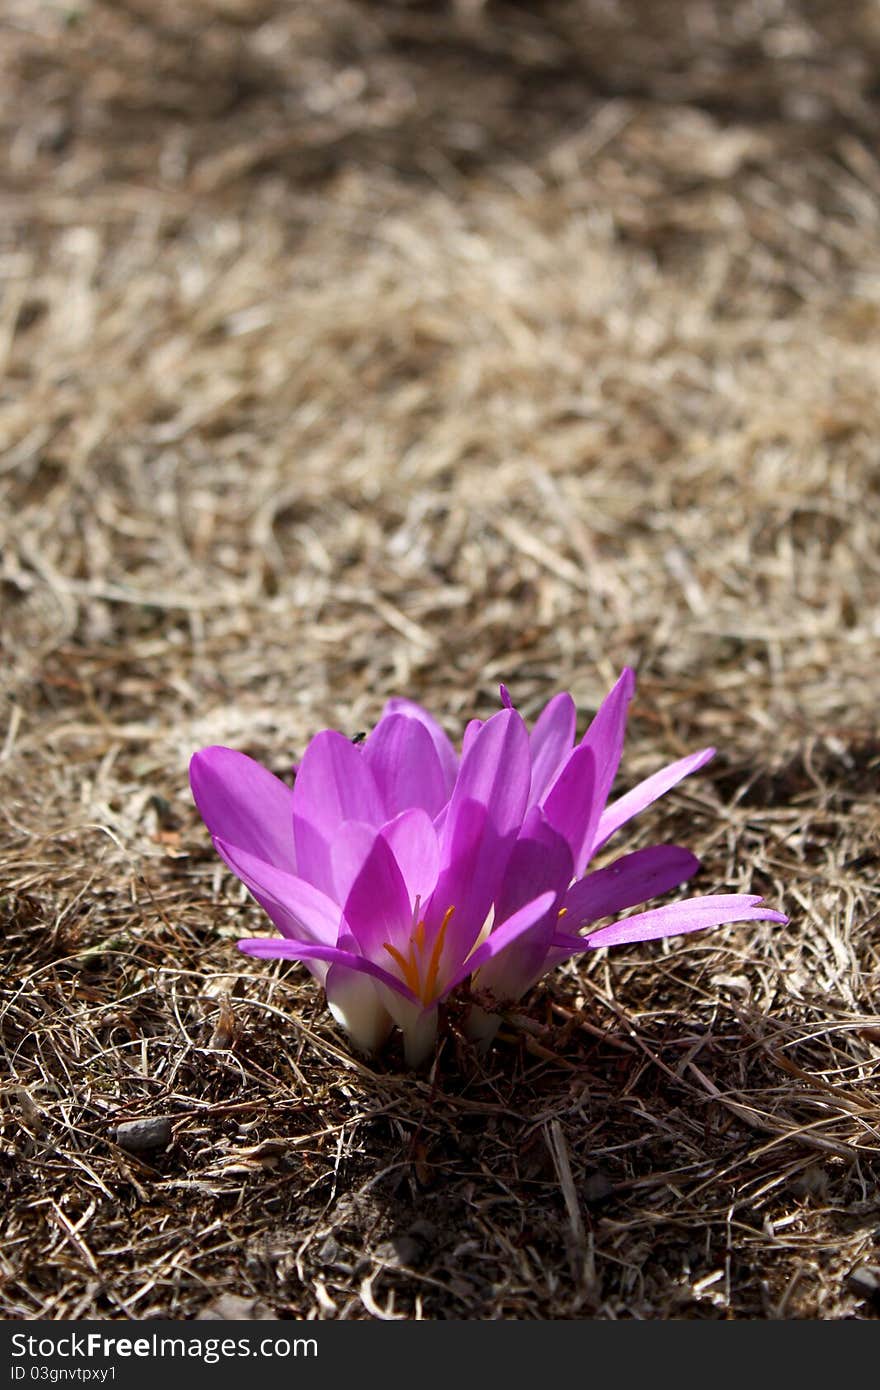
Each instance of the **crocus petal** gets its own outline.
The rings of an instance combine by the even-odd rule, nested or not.
[[[330,847],[339,826],[347,820],[362,821],[377,827],[385,820],[383,804],[374,777],[359,748],[337,731],[327,730],[315,736],[308,745],[294,783],[292,809],[298,868],[304,877],[328,894],[333,894],[333,876]]]
[[[464,758],[470,750],[476,737],[482,728],[484,721],[477,719],[470,720],[465,728],[462,741],[462,758]]]
[[[425,917],[428,944],[432,943],[450,905],[456,908],[446,933],[441,976],[454,968],[473,946],[495,896],[524,813],[530,780],[528,737],[519,713],[504,709],[492,717],[477,732],[465,754],[443,827],[441,849],[441,871]]]
[[[332,1015],[359,1048],[369,1054],[377,1052],[388,1037],[393,1021],[383,1003],[373,979],[364,973],[335,962],[328,970],[325,983],[328,1006]]]
[[[559,894],[549,893],[526,906],[495,929],[466,962],[466,969],[479,972],[474,982],[481,993],[485,991],[499,1003],[518,1000],[544,973],[549,940],[552,936]],[[485,1049],[494,1037],[500,1023],[500,1015],[473,1004],[467,1011],[463,1023],[465,1034]],[[521,921],[526,920],[536,909],[538,913],[530,927],[521,927]]]
[[[554,948],[567,948],[572,951],[587,950],[654,939],[691,932],[735,921],[765,920],[784,925],[788,920],[784,915],[761,905],[762,898],[751,895],[710,895],[705,897],[688,899],[638,914],[582,937],[570,937],[557,934],[554,938]]]
[[[563,900],[566,916],[565,927],[573,930],[588,922],[618,913],[670,890],[691,878],[699,869],[700,861],[688,851],[676,846],[652,846],[621,857],[605,868],[592,873],[572,885]]]
[[[556,895],[552,892],[545,892],[522,908],[510,918],[493,929],[487,938],[469,957],[446,984],[444,992],[449,992],[467,976],[477,970],[505,950],[540,920],[553,905]]]
[[[692,773],[703,767],[714,755],[716,750],[710,747],[696,752],[668,765],[640,783],[605,809],[600,817],[593,851],[599,850],[621,826]]]
[[[190,761],[190,779],[193,797],[211,835],[292,872],[297,869],[291,820],[292,790],[254,759],[234,750],[214,745],[196,753]]]
[[[529,805],[539,802],[572,750],[576,727],[576,709],[572,696],[565,691],[551,699],[542,711],[530,735],[530,749],[532,764],[531,785],[529,795]]]
[[[518,999],[543,972],[543,964],[558,923],[558,910],[572,874],[572,857],[567,843],[547,822],[540,810],[535,807],[529,812],[521,834],[514,845],[495,907],[496,922],[503,925],[543,892],[550,892],[550,900],[543,916],[535,921],[527,935],[518,938],[516,948],[488,958],[480,976],[479,984],[500,999]],[[492,938],[502,929],[499,925],[492,928]]]
[[[344,918],[363,955],[384,964],[393,960],[387,946],[407,951],[413,924],[411,903],[406,884],[392,849],[384,837],[378,833],[345,902]]]
[[[620,677],[601,705],[579,746],[592,748],[596,761],[596,798],[600,807],[604,806],[618,769],[622,752],[628,705],[635,690],[635,677],[631,668],[624,668]]]
[[[218,838],[214,842],[222,857],[270,914],[285,936],[292,938],[303,937],[328,944],[336,943],[341,919],[340,907],[333,900],[305,880]]]
[[[295,781],[293,793],[294,813],[304,816],[329,838],[341,822],[355,820],[378,824],[383,821],[383,807],[374,776],[363,756],[363,751],[336,730],[325,730],[314,737],[307,747]]]
[[[488,809],[491,822],[498,834],[504,836],[519,829],[525,808],[531,777],[528,736],[521,718],[516,711],[504,709],[495,715],[476,731],[463,758],[456,785],[450,800],[447,828],[458,806],[467,801],[478,801]]]
[[[582,743],[568,759],[544,800],[542,809],[549,823],[565,840],[571,852],[575,874],[582,873],[588,859],[597,824],[602,803],[597,793],[597,773],[594,750]]]
[[[245,954],[264,959],[284,958],[304,961],[319,960],[341,965],[370,977],[404,998],[421,1005],[402,981],[370,960],[352,951],[315,942],[282,938],[246,938],[237,943],[238,949]]]
[[[394,697],[387,702],[383,714],[383,718],[401,713],[420,723],[429,733],[443,771],[446,797],[450,796],[458,770],[459,759],[451,740],[434,718],[422,707],[416,703],[400,697]]]
[[[411,905],[415,906],[416,898],[425,905],[436,884],[439,870],[440,858],[438,837],[433,824],[427,813],[420,808],[403,812],[382,829],[382,837],[391,848],[407,888]]]
[[[438,980],[445,980],[470,951],[482,928],[499,887],[511,846],[498,838],[490,822],[487,808],[478,801],[465,801],[457,806],[449,833],[445,835],[444,855],[445,863],[440,872],[435,889],[424,909],[427,949],[431,950],[445,919],[446,923]],[[447,920],[449,907],[455,908]]]
[[[347,821],[338,827],[330,847],[334,900],[341,904],[345,902],[371,850],[376,837],[375,827],[361,821]]]
[[[571,851],[565,839],[550,824],[541,810],[534,806],[529,812],[512,850],[495,904],[495,917],[498,922],[504,922],[524,905],[539,896],[542,892],[551,891],[561,899],[571,882],[573,867]]]
[[[416,807],[421,808],[431,817],[436,815],[448,799],[447,780],[434,741],[423,723],[404,714],[391,714],[382,719],[369,736],[363,747],[362,756],[372,771],[384,804],[385,818],[389,820],[403,811]]]

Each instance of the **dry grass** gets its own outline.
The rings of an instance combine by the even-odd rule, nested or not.
[[[0,1310],[6,1318],[190,1317],[229,1290],[286,1317],[869,1317],[875,1313],[850,1271],[880,1259],[880,957],[877,682],[880,635],[880,167],[876,155],[880,11],[834,0],[347,3],[342,0],[5,0],[3,15],[0,403],[4,720],[0,743],[2,976],[0,991]],[[232,943],[261,918],[215,858],[186,790],[188,754],[210,741],[238,746],[283,772],[318,727],[367,728],[391,692],[422,699],[457,733],[505,678],[528,713],[558,688],[572,688],[585,720],[624,661],[640,672],[622,782],[709,740],[723,750],[709,769],[641,820],[632,845],[677,838],[703,855],[702,890],[757,889],[792,916],[787,930],[761,924],[594,956],[536,990],[481,1064],[449,1029],[430,1077],[352,1059],[301,969],[244,961]],[[119,1119],[159,1114],[174,1118],[171,1147],[134,1157],[112,1142]]]

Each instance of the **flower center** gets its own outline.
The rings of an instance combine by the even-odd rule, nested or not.
[[[414,921],[406,954],[390,943],[384,943],[383,948],[392,958],[400,969],[404,982],[426,1007],[433,1002],[436,992],[441,958],[445,942],[447,926],[455,910],[451,905],[446,911],[430,951],[427,947],[424,918],[416,920],[420,904],[417,899],[414,914]]]

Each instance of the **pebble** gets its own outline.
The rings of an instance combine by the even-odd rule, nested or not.
[[[259,1299],[246,1297],[225,1292],[197,1314],[196,1320],[228,1320],[232,1321],[269,1320],[278,1320],[277,1315],[264,1303]]]
[[[581,1194],[585,1202],[589,1204],[602,1202],[614,1192],[615,1184],[608,1174],[598,1168],[585,1176],[581,1185]]]
[[[880,1307],[880,1266],[865,1265],[853,1269],[847,1277],[847,1287],[851,1292],[864,1299],[868,1299]]]
[[[171,1119],[166,1117],[153,1117],[123,1122],[117,1128],[115,1137],[117,1145],[131,1152],[140,1152],[166,1148],[171,1139],[172,1129]]]

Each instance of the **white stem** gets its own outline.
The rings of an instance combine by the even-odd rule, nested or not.
[[[486,1052],[494,1039],[500,1025],[501,1020],[498,1014],[489,1012],[473,1004],[469,1009],[463,1023],[463,1029],[467,1037],[476,1043],[480,1052]]]
[[[409,1067],[416,1069],[424,1065],[432,1054],[436,1042],[438,1022],[438,1013],[436,1007],[424,1011],[405,1026],[403,1025],[405,1057],[406,1062]]]
[[[365,975],[335,963],[328,972],[326,986],[328,1006],[333,1017],[346,1032],[357,1047],[368,1054],[376,1053],[386,1040],[392,1026],[392,1019],[383,1004],[371,979]]]

